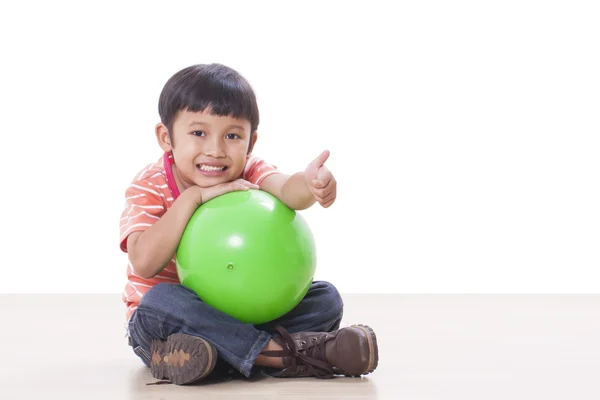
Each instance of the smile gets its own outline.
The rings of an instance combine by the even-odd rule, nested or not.
[[[202,171],[211,172],[225,171],[227,168],[227,166],[219,166],[203,164],[200,164],[196,167]]]

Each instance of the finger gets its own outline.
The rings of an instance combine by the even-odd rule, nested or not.
[[[335,201],[335,197],[331,197],[327,198],[317,198],[317,201],[322,207],[326,208],[330,206]]]
[[[326,184],[330,181],[333,176],[332,172],[327,167],[323,165],[317,172],[317,179],[324,182]]]
[[[232,190],[247,190],[251,188],[245,184],[240,182],[233,182],[231,186]]]
[[[329,192],[335,191],[337,184],[337,183],[334,178],[328,181],[328,182],[325,186],[321,187],[319,187],[315,185],[311,188],[311,191],[316,195],[321,197],[325,197]]]
[[[326,196],[322,197],[321,197],[319,202],[323,207],[330,205],[334,202],[336,198],[336,194],[335,193],[331,193]]]
[[[324,176],[324,177],[313,179],[311,183],[313,187],[317,189],[321,189],[327,187],[331,181],[331,177]]]
[[[328,208],[335,202],[335,198],[331,200],[320,204],[324,208]]]
[[[316,197],[320,198],[324,198],[328,196],[331,192],[331,188],[326,188],[318,189],[320,188],[316,188],[312,190],[313,195]]]
[[[323,208],[327,208],[329,207],[335,202],[336,198],[337,197],[333,196],[330,198],[326,199],[322,202],[320,203]]]
[[[319,156],[310,163],[308,168],[306,169],[316,174],[316,173],[320,167],[322,167],[329,157],[330,153],[329,150],[324,150]]]
[[[321,189],[325,187],[326,185],[324,182],[318,179],[314,179],[313,181],[312,179],[312,187],[315,189]]]
[[[324,202],[333,199],[331,198],[335,198],[336,194],[335,188],[331,189],[329,189],[325,191],[316,192],[313,192],[314,197],[320,202]]]
[[[327,167],[324,166],[318,170],[317,178],[313,180],[313,186],[316,188],[323,188],[327,186],[331,181],[333,179],[333,175],[331,173],[327,168]]]
[[[256,184],[255,184],[243,179],[239,179],[234,182],[236,182],[246,187],[250,188],[254,188],[256,189],[260,187]]]

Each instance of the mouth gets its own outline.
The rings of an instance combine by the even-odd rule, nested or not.
[[[215,164],[197,164],[196,166],[201,172],[210,173],[214,173],[223,172],[227,170],[229,168],[225,165]]]

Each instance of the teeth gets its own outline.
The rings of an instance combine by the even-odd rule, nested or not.
[[[200,168],[201,170],[206,171],[221,171],[225,169],[225,167],[217,167],[206,165],[201,165]]]

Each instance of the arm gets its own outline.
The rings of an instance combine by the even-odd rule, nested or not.
[[[266,177],[260,185],[261,189],[273,195],[279,199],[290,208],[296,210],[303,210],[312,206],[315,202],[319,202],[323,207],[327,208],[335,201],[336,195],[337,182],[330,171],[324,164],[329,156],[329,152],[324,150],[319,157],[309,164],[304,172],[298,172],[290,176],[283,174],[273,174]]]
[[[191,187],[184,191],[160,219],[146,230],[134,232],[128,236],[127,243],[129,258],[134,271],[138,275],[146,279],[153,277],[168,265],[175,253],[184,230],[189,220],[201,201],[200,187]]]
[[[279,173],[267,176],[260,185],[261,190],[268,192],[279,199],[290,208],[294,210],[303,210],[312,206],[316,200],[312,192],[309,190],[304,172],[299,172],[290,176]]]
[[[221,184],[207,188],[202,188],[198,186],[192,186],[183,191],[170,208],[151,226],[144,230],[131,233],[127,239],[127,245],[130,262],[135,273],[145,279],[152,278],[167,266],[175,254],[184,231],[192,215],[201,204],[225,193],[237,190],[257,189],[258,186],[239,178],[238,180]]]

